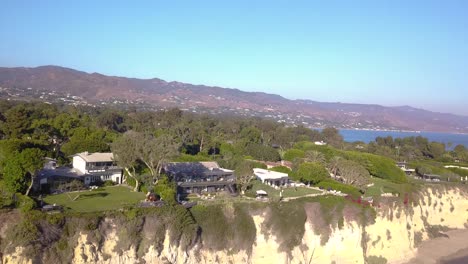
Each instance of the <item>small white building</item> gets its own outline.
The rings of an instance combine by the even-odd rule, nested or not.
[[[122,168],[117,166],[114,160],[113,153],[94,153],[83,152],[74,155],[72,164],[74,169],[83,174],[84,180],[84,184],[88,185],[94,182],[101,181],[106,181],[110,180],[118,184],[122,184]]]
[[[273,186],[287,186],[289,183],[289,179],[288,174],[259,168],[254,168],[254,174],[262,183]]]
[[[315,141],[314,144],[317,145],[322,146],[327,145],[327,143],[323,141]]]

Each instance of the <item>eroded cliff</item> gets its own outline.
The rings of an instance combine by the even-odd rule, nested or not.
[[[468,228],[468,195],[466,191],[456,188],[433,187],[408,198],[382,200],[373,208],[332,196],[297,200],[293,202],[268,204],[227,204],[220,206],[198,207],[189,212],[182,208],[161,208],[148,211],[133,211],[95,216],[36,216],[35,227],[27,226],[24,222],[10,223],[1,229],[2,263],[57,263],[61,262],[82,263],[274,263],[386,263],[400,263],[408,261],[416,254],[418,245],[425,240],[444,235],[444,230]],[[17,232],[34,232],[33,236]],[[18,241],[10,241],[14,235],[18,236]],[[25,237],[34,240],[26,242]]]

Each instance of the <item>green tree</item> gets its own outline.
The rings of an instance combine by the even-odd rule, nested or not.
[[[333,175],[337,175],[340,163],[342,159],[342,158],[338,156],[333,156],[335,157],[331,158],[327,166],[330,171]]]
[[[139,149],[137,144],[140,143],[137,141],[141,138],[134,132],[130,131],[114,141],[111,146],[112,151],[114,155],[114,158],[119,166],[123,167],[127,175],[133,179],[135,183],[134,191],[138,191],[140,186],[141,177],[137,175],[136,168],[138,166],[138,162],[140,153],[138,151]]]
[[[465,146],[460,144],[456,146],[455,147],[453,151],[456,157],[457,158],[463,161],[466,161],[468,158],[468,152]]]
[[[7,190],[13,193],[21,192],[20,193],[24,192],[27,188],[27,181],[24,176],[25,176],[25,171],[22,166],[19,159],[15,155],[8,159],[3,170],[3,174],[4,184]]]
[[[243,129],[242,130],[240,133],[240,138],[247,143],[262,143],[261,140],[262,137],[259,129],[250,126]]]
[[[362,166],[358,163],[350,160],[340,159],[337,166],[338,170],[338,174],[343,180],[345,184],[352,185],[360,189],[364,189],[368,185],[370,181],[370,175],[368,171]]]
[[[37,171],[39,171],[44,165],[44,154],[42,150],[35,148],[29,148],[25,149],[20,153],[18,157],[21,165],[24,171],[28,173],[30,175],[31,179],[29,186],[26,191],[25,195],[28,196],[33,186]]]
[[[147,134],[141,134],[134,131],[134,136],[133,140],[136,147],[136,151],[139,159],[147,166],[150,171],[154,181],[158,181],[161,170],[164,162],[165,162],[172,158],[176,157],[179,153],[179,149],[180,145],[174,140],[174,138],[167,134],[163,134],[157,137]]]
[[[284,155],[283,159],[289,161],[293,161],[297,159],[303,159],[305,156],[305,152],[301,150],[297,149],[288,149],[284,154]]]
[[[32,119],[30,118],[31,114],[31,111],[25,107],[26,106],[21,104],[7,110],[4,114],[5,120],[2,124],[2,132],[10,138],[20,138],[24,136],[24,134],[28,133],[31,125]]]
[[[445,146],[443,143],[435,142],[431,142],[429,145],[429,153],[428,151],[429,156],[433,158],[433,159],[437,159],[441,157],[444,154],[445,150]]]
[[[316,184],[323,180],[330,177],[328,172],[324,166],[318,163],[312,163],[306,162],[299,165],[297,170],[292,173],[293,177],[295,180],[299,180],[303,182],[308,183]]]
[[[243,195],[250,184],[250,183],[253,178],[253,171],[252,164],[246,161],[242,161],[235,169],[236,182],[240,189],[242,195]]]
[[[321,133],[325,141],[329,144],[335,147],[340,148],[341,148],[342,145],[344,141],[342,136],[340,135],[338,130],[335,128],[331,127],[327,127],[323,129]]]
[[[157,183],[154,188],[154,192],[159,195],[160,195],[161,199],[170,203],[175,203],[176,201],[176,188],[175,183],[170,181],[168,177],[164,175],[162,175],[160,180]]]
[[[324,154],[320,152],[315,150],[310,150],[312,151],[306,151],[304,156],[304,160],[307,162],[325,164],[325,158]]]
[[[278,161],[281,159],[280,155],[278,151],[272,147],[263,145],[262,144],[250,143],[245,147],[244,154],[251,156],[255,159],[257,160],[268,161]]]
[[[420,165],[416,167],[416,173],[422,176],[426,174],[430,174],[432,173],[432,169],[429,167],[424,165]]]

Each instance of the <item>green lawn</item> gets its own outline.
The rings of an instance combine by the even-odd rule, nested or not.
[[[127,187],[119,186],[112,186],[108,187],[105,187],[98,190],[92,190],[80,192],[65,193],[54,195],[45,196],[44,201],[49,204],[57,204],[77,212],[88,212],[112,210],[119,209],[127,205],[133,205],[145,198],[145,194],[138,192],[134,192]],[[74,202],[73,199],[79,195],[79,196]]]
[[[371,180],[374,184],[374,186],[368,188],[365,194],[367,196],[379,196],[383,193],[389,193],[398,194],[396,193],[402,194],[411,192],[412,188],[415,183],[412,184],[410,183],[399,184],[391,182],[387,180],[382,179],[375,177],[374,176]]]
[[[279,199],[280,195],[280,190],[275,189],[272,187],[264,184],[257,180],[252,181],[252,187],[246,192],[250,196],[255,196],[257,190],[263,190],[267,192],[269,198],[278,199]],[[317,190],[304,187],[299,187],[295,188],[293,187],[283,188],[283,198],[294,197],[298,197],[310,194],[315,194],[320,193],[322,192]]]

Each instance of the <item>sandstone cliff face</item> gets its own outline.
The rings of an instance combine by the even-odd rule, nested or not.
[[[87,239],[87,234],[80,234],[76,246],[73,251],[72,263],[183,263],[187,264],[210,263],[366,263],[378,257],[384,258],[390,263],[403,263],[412,258],[417,252],[417,246],[422,241],[442,234],[439,232],[445,228],[456,229],[463,229],[468,228],[468,195],[464,192],[456,189],[439,191],[428,189],[417,202],[406,205],[395,203],[377,208],[377,214],[374,221],[363,224],[344,213],[344,219],[343,223],[330,229],[326,234],[317,232],[318,228],[323,226],[318,215],[318,211],[311,207],[306,208],[307,219],[305,223],[305,231],[300,245],[295,247],[291,250],[280,250],[280,243],[278,238],[264,232],[264,225],[266,212],[253,216],[256,229],[256,238],[250,253],[244,250],[233,252],[229,249],[221,251],[211,251],[203,247],[203,242],[198,242],[192,247],[185,251],[180,247],[171,244],[167,234],[161,249],[157,249],[153,246],[138,256],[136,247],[132,247],[128,250],[117,253],[114,249],[119,240],[117,233],[118,229],[124,227],[109,223],[110,227],[100,246]],[[33,263],[33,260],[23,256],[23,249],[19,247],[13,252],[2,256],[2,263]],[[323,238],[328,235],[328,239]]]

